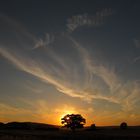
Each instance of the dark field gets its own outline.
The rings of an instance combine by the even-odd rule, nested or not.
[[[9,129],[11,130],[5,129],[1,129],[0,132],[0,140],[140,140],[140,127],[129,127],[125,130],[123,130],[118,127],[99,127],[95,130],[90,130],[87,128],[82,129],[75,132],[72,132],[72,131],[68,129],[64,129],[60,128],[61,129],[39,130],[20,130],[14,129],[16,130]]]

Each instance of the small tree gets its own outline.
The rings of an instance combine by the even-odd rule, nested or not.
[[[127,123],[126,122],[123,122],[120,124],[120,128],[123,129],[127,129]]]
[[[90,129],[91,130],[96,130],[96,125],[95,124],[91,124]]]
[[[79,114],[68,114],[66,115],[62,118],[60,119],[62,120],[61,123],[65,126],[63,127],[71,128],[73,131],[77,128],[83,128],[83,126],[86,122],[86,120]]]

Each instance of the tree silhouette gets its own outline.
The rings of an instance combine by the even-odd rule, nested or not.
[[[126,122],[123,122],[120,124],[120,128],[123,129],[127,129],[127,123]]]
[[[91,130],[96,130],[96,125],[95,124],[91,124],[90,129]]]
[[[83,128],[83,126],[86,122],[86,120],[79,114],[69,114],[65,115],[62,119],[61,117],[62,122],[61,122],[64,126],[65,127],[70,128],[74,131],[76,128]]]

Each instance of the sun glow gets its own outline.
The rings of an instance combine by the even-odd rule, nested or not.
[[[74,111],[70,111],[66,110],[65,112],[64,110],[60,116],[60,119],[64,117],[64,116],[68,114],[73,114],[77,112]],[[68,117],[68,119],[69,119],[69,118]]]
[[[61,117],[62,119],[65,115],[70,114],[77,114],[78,113],[74,107],[66,106],[65,106],[62,108],[56,109],[56,111],[58,115],[58,121],[60,125],[61,123]],[[68,117],[68,119],[69,119],[69,118]]]

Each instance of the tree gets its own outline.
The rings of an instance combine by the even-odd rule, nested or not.
[[[120,124],[120,128],[123,129],[127,129],[127,123],[126,122],[123,122]]]
[[[62,122],[61,122],[64,126],[65,127],[70,128],[74,131],[76,128],[83,128],[83,126],[86,122],[86,120],[79,114],[69,114],[65,115],[62,119],[61,117]]]
[[[90,129],[91,130],[96,130],[96,125],[95,124],[91,124]]]

